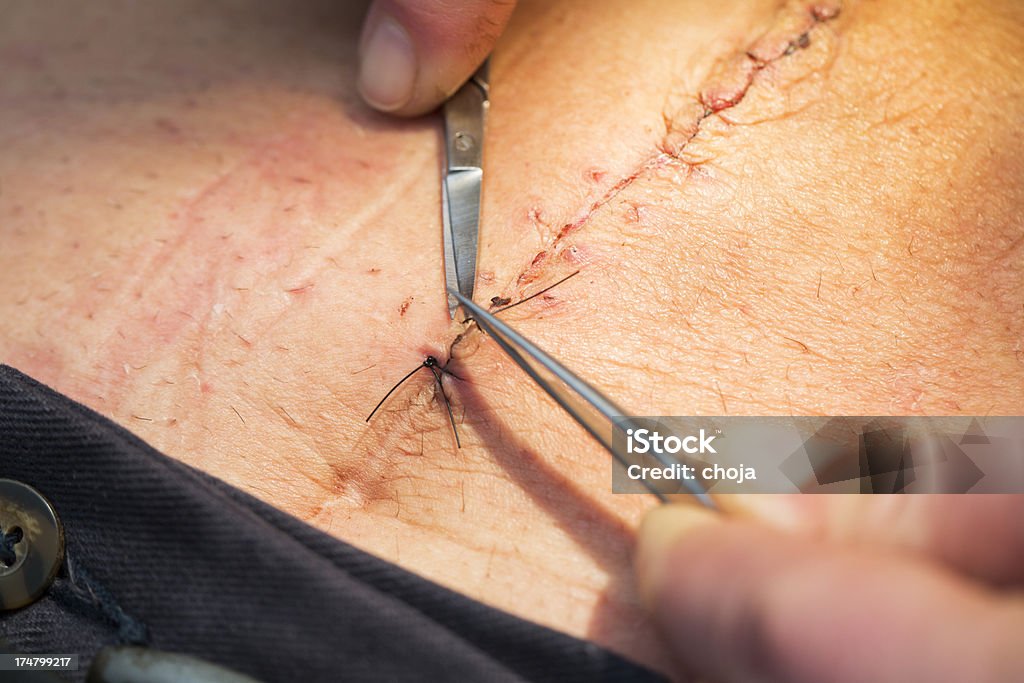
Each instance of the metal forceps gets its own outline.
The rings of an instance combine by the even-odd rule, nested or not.
[[[632,420],[608,398],[506,324],[459,292],[449,288],[449,294],[459,302],[479,326],[549,395],[599,442],[623,466],[629,465],[624,454],[613,440],[613,426],[616,422],[622,429],[628,429]],[[691,493],[707,508],[718,509],[708,493],[697,480],[682,480]],[[647,480],[641,479],[646,488],[663,502],[668,502],[666,496]],[[665,454],[654,454],[663,466],[672,466],[672,460]]]
[[[486,60],[477,71],[444,105],[446,164],[442,185],[442,206],[444,233],[444,260],[446,289],[457,291],[467,298],[472,299],[476,277],[482,177],[482,152],[486,113],[489,107],[489,64]],[[449,316],[454,319],[458,305],[456,299],[448,295]]]

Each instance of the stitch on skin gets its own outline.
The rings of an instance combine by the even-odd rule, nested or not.
[[[496,310],[492,311],[492,315],[496,315],[527,302],[535,298],[545,295],[545,300],[549,300],[550,296],[547,292],[579,274],[579,270],[578,270],[535,293],[514,303],[510,303],[511,300],[507,298],[503,299],[496,297],[492,297],[492,306],[496,300],[505,302],[501,307]]]
[[[447,411],[457,447],[461,449],[461,443],[450,399],[444,388],[441,376],[446,375],[460,381],[464,379],[447,368],[454,361],[464,356],[457,349],[461,342],[468,339],[471,332],[478,328],[472,318],[467,318],[461,322],[464,329],[449,346],[448,361],[442,364],[434,355],[429,355],[418,365],[396,382],[377,404],[364,421],[368,423],[393,393],[421,369],[428,368],[434,377],[437,389],[440,393]],[[510,298],[492,297],[491,306],[501,306],[492,312],[497,314],[541,296],[547,301],[551,298],[547,292],[579,274],[580,270],[576,271],[533,294],[513,303]],[[471,348],[466,350],[466,355],[473,352]]]
[[[458,449],[462,447],[450,401],[444,390],[442,375],[447,375],[462,380],[459,376],[446,369],[447,363],[442,365],[434,355],[428,355],[422,362],[398,381],[384,396],[378,403],[364,421],[369,422],[374,415],[393,393],[403,384],[421,369],[425,368],[429,370],[436,381],[437,387],[440,391],[446,407]]]

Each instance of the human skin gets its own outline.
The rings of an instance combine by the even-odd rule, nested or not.
[[[355,93],[356,45],[363,7],[327,3],[148,3],[9,3],[0,30],[0,231],[0,358],[117,421],[155,446],[351,543],[494,606],[595,641],[666,672],[674,669],[639,604],[629,566],[635,527],[651,499],[611,495],[609,459],[476,330],[449,320],[442,291],[438,119],[399,121],[371,112]],[[1021,143],[1015,131],[1024,109],[1019,79],[1024,13],[1016,2],[703,3],[673,2],[530,3],[520,6],[494,52],[477,300],[524,297],[578,269],[579,275],[503,317],[636,414],[1020,414],[1024,384]],[[385,391],[431,354],[462,379],[445,379],[463,446],[457,450],[444,406],[427,370],[418,372],[367,425],[364,419]]]

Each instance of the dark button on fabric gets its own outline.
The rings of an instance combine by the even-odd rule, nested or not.
[[[23,483],[8,479],[0,479],[0,611],[17,609],[33,602],[41,596],[53,581],[64,557],[64,535],[58,516],[47,499],[35,489]]]

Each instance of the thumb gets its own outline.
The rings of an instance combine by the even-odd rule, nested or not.
[[[649,514],[639,534],[637,564],[641,590],[674,653],[687,672],[707,680],[806,683],[824,681],[843,683],[926,680],[936,683],[1024,680],[1024,656],[1017,641],[1024,626],[1024,608],[1019,597],[992,592],[913,556],[865,546],[831,545],[737,521],[724,520],[706,511],[665,505]]]
[[[365,101],[379,110],[404,116],[420,114],[433,109],[465,82],[485,59],[504,29],[515,6],[515,0],[375,0],[364,23],[360,46],[359,90]]]

